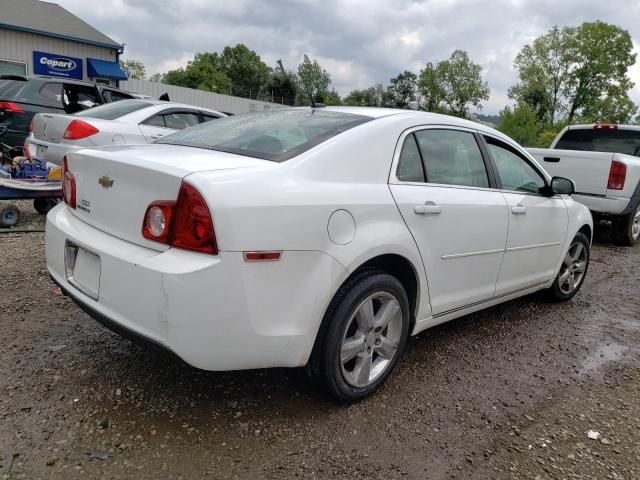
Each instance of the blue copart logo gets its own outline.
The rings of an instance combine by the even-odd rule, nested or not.
[[[54,70],[63,71],[70,71],[76,69],[76,63],[72,60],[62,57],[52,58],[44,57],[44,56],[40,58],[40,63]]]

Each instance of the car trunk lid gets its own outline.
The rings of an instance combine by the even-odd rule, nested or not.
[[[181,146],[153,144],[149,145],[106,147],[95,149],[85,149],[69,154],[68,167],[76,181],[76,209],[72,211],[76,217],[97,228],[124,240],[161,251],[166,250],[168,246],[144,238],[141,233],[146,209],[152,201],[163,200],[176,201],[183,178],[195,172],[244,168],[248,169],[271,168],[279,164],[269,161],[227,153]],[[215,206],[209,205],[211,211],[215,221]]]

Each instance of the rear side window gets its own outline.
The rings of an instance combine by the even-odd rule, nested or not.
[[[211,114],[203,113],[203,123],[221,118],[219,116],[215,116]]]
[[[151,103],[140,100],[125,100],[117,102],[97,106],[91,109],[82,111],[76,114],[78,116],[84,116],[108,120],[113,120],[133,112],[143,109],[152,105]]]
[[[298,109],[279,109],[256,113],[247,113],[230,117],[221,118],[214,122],[208,122],[166,137],[159,142],[221,151],[281,162],[294,157],[323,142],[343,132],[372,119],[371,117],[329,110],[302,108]]]
[[[427,182],[439,184],[467,186],[489,188],[489,183],[487,173],[480,149],[474,135],[469,132],[441,129],[430,129],[414,132],[424,162]]]
[[[601,128],[595,129],[575,129],[566,131],[555,146],[556,149],[620,153],[629,155],[640,156],[640,131],[632,130],[610,129]]]
[[[0,99],[26,103],[41,106],[53,108],[62,108],[62,84],[59,82],[51,82],[40,79],[20,80],[5,79],[0,81]]]
[[[400,156],[397,173],[397,177],[400,181],[413,182],[425,182],[426,180],[421,157],[414,134],[410,134],[405,139]]]
[[[114,102],[133,98],[130,95],[123,92],[115,91],[117,90],[104,89],[102,92],[103,96],[107,102]]]
[[[164,115],[164,119],[166,127],[171,129],[180,130],[199,124],[199,118],[197,112],[177,112],[173,113],[169,113]]]

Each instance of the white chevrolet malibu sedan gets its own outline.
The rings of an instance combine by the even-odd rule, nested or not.
[[[446,116],[404,110],[320,107],[278,110],[234,116],[186,129],[151,145],[102,147],[69,153],[63,166],[65,202],[48,213],[46,232],[47,267],[54,281],[77,303],[103,324],[130,338],[171,351],[190,364],[208,371],[303,366],[337,398],[349,401],[366,397],[387,380],[404,349],[408,336],[454,318],[543,289],[555,300],[567,300],[577,293],[584,280],[589,262],[592,222],[588,209],[572,200],[573,182],[559,177],[551,179],[528,153],[507,137],[484,125]]]

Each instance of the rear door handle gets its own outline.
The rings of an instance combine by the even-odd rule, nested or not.
[[[545,162],[558,163],[560,162],[560,158],[558,157],[543,157],[543,159]]]
[[[512,213],[517,215],[526,214],[526,207],[525,207],[521,205],[515,205],[517,206],[512,206],[511,209]]]
[[[151,135],[151,138],[154,139],[158,139],[163,137],[165,135],[161,134],[154,134],[156,135]]]
[[[414,206],[414,214],[439,214],[442,212],[442,208],[438,205],[431,201],[427,201],[422,205],[418,205]]]

